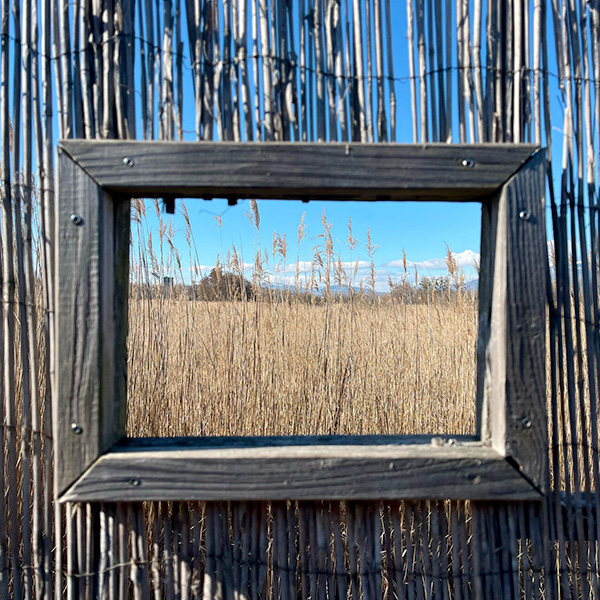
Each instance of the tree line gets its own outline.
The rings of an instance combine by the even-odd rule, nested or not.
[[[217,301],[245,301],[249,300],[280,301],[303,301],[318,303],[333,299],[337,301],[349,301],[359,299],[369,300],[386,298],[393,301],[409,304],[450,301],[459,296],[476,295],[476,285],[469,285],[463,280],[453,281],[452,275],[424,276],[412,282],[405,277],[395,283],[389,278],[386,291],[376,293],[360,285],[356,287],[347,286],[341,289],[300,289],[296,290],[293,286],[268,286],[263,283],[258,285],[250,281],[241,274],[226,270],[221,267],[213,267],[210,272],[195,284],[175,283],[172,277],[163,277],[162,283],[148,284],[132,283],[130,296],[135,298],[148,297],[171,297],[212,302]]]

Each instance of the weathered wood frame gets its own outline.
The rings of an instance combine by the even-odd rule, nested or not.
[[[545,375],[546,296],[545,151],[530,145],[459,145],[257,144],[94,141],[62,141],[58,150],[58,198],[56,218],[57,310],[57,368],[53,402],[56,497],[64,501],[384,499],[488,499],[507,500],[540,498],[547,486],[548,462]],[[446,436],[377,436],[294,438],[195,438],[147,440],[126,438],[126,352],[130,197],[242,198],[479,201],[482,206],[482,220],[477,392],[477,436],[450,439]]]

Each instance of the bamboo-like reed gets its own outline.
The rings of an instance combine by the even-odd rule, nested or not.
[[[362,34],[362,4],[360,0],[353,0],[354,32],[354,44],[357,92],[360,129],[360,142],[367,142],[367,122],[366,111],[365,88],[366,80],[364,72]]]
[[[463,60],[464,93],[468,107],[469,127],[469,140],[472,144],[477,142],[477,136],[475,126],[475,113],[476,109],[473,90],[473,82],[471,60],[471,40],[469,8],[469,4],[468,0],[463,0],[462,14],[463,24],[463,35],[462,42],[464,55]]]
[[[53,596],[122,598],[203,597],[394,597],[411,599],[488,597],[591,598],[599,595],[600,467],[598,456],[598,401],[600,374],[598,267],[600,256],[598,197],[600,170],[600,8],[597,2],[510,0],[505,2],[406,0],[406,6],[387,0],[264,0],[130,1],[2,0],[0,5],[1,281],[0,334],[2,338],[0,443],[5,455],[0,467],[0,597],[49,598]],[[54,388],[55,131],[59,137],[182,139],[189,119],[197,139],[340,141],[532,141],[548,145],[548,190],[555,254],[549,291],[549,417],[551,492],[541,505],[492,506],[480,503],[263,503],[57,506],[52,499],[51,395]],[[553,146],[553,127],[563,131],[564,148]],[[550,104],[554,94],[563,98],[564,115]],[[407,14],[407,31],[400,31],[398,14]],[[552,165],[560,166],[562,177],[554,181]]]
[[[420,114],[420,133],[422,142],[429,139],[428,119],[428,115],[429,106],[427,93],[426,58],[425,25],[424,4],[424,0],[417,0],[416,16],[418,47],[419,80]]]
[[[486,113],[486,106],[484,102],[483,87],[483,75],[481,61],[481,42],[482,20],[482,0],[476,0],[474,9],[473,42],[473,48],[474,86],[476,99],[477,115],[477,139],[481,142],[488,141],[485,128],[486,123],[488,120]]]
[[[335,58],[334,39],[335,35],[334,26],[334,1],[325,1],[324,20],[325,48],[325,66],[327,74],[326,79],[328,103],[328,121],[329,139],[332,141],[338,141],[338,129],[336,115],[336,83],[334,78],[335,66]]]
[[[456,0],[456,10],[457,32],[456,40],[457,64],[458,68],[457,73],[457,87],[458,91],[457,95],[458,109],[459,142],[464,144],[467,140],[467,135],[465,115],[465,67],[464,63],[465,51],[464,47],[465,43],[464,38],[464,4],[463,0]]]
[[[396,134],[397,106],[395,86],[393,47],[392,38],[393,24],[390,0],[385,0],[385,13],[386,31],[384,35],[386,45],[389,92],[390,112],[390,141],[393,142],[397,139]]]
[[[388,142],[386,99],[384,92],[384,67],[383,63],[384,59],[383,54],[383,32],[381,0],[374,0],[374,20],[376,61],[377,95],[377,142]]]
[[[375,142],[374,131],[374,111],[373,96],[374,92],[373,87],[372,32],[372,4],[373,0],[364,0],[365,14],[365,21],[364,25],[365,37],[366,65],[366,71],[365,75],[366,79],[366,119],[368,142]],[[361,25],[361,35],[363,28]]]

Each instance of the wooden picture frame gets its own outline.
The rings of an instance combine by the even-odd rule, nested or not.
[[[56,497],[61,501],[131,501],[375,499],[454,499],[517,500],[541,498],[548,485],[548,452],[545,379],[547,266],[544,201],[546,152],[532,145],[430,145],[85,141],[60,141],[58,149],[58,197],[56,215],[56,365],[53,406]],[[319,199],[379,201],[479,201],[482,206],[481,262],[477,364],[477,436],[325,436],[313,437],[126,439],[126,348],[129,271],[129,200],[133,197],[183,197],[212,198]]]

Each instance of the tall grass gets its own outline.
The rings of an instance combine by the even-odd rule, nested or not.
[[[129,436],[218,435],[404,434],[423,433],[465,434],[474,432],[477,310],[475,297],[461,288],[460,274],[448,249],[448,271],[458,291],[429,289],[418,294],[375,293],[374,244],[368,235],[366,247],[371,267],[365,281],[356,281],[356,270],[345,268],[331,236],[331,226],[324,215],[319,243],[313,246],[309,274],[302,277],[297,269],[293,285],[275,287],[264,284],[268,263],[287,260],[286,237],[274,234],[271,256],[257,254],[252,275],[253,293],[229,294],[229,299],[208,299],[193,286],[158,287],[152,274],[181,271],[180,244],[175,242],[173,229],[159,216],[158,232],[149,233],[144,205],[139,202],[134,207],[137,245],[133,249],[132,271],[134,280],[129,309]],[[245,276],[234,247],[216,272]],[[183,208],[186,221],[185,241],[194,273],[196,254],[187,211]],[[257,230],[261,227],[257,203],[251,203],[250,221]],[[350,222],[347,244],[353,249],[356,245]],[[305,232],[301,221],[297,236],[301,243]]]
[[[155,436],[186,435],[265,435],[439,433],[473,433],[476,320],[472,303],[453,305],[404,305],[385,302],[351,304],[328,302],[323,305],[272,303],[257,301],[206,302],[174,299],[135,300],[130,305],[129,434]]]

